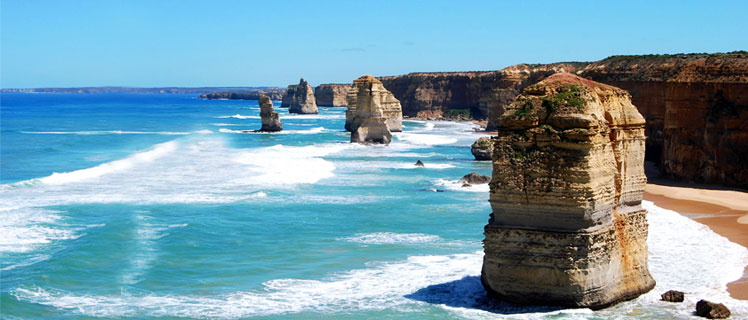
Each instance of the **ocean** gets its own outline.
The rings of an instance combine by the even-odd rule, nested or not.
[[[261,128],[257,101],[201,100],[192,95],[106,94],[2,94],[0,103],[0,313],[4,319],[172,319],[176,318],[219,319],[255,318],[264,319],[654,319],[693,318],[694,303],[702,298],[727,304],[735,318],[748,318],[748,302],[729,298],[725,284],[740,277],[748,260],[748,250],[675,212],[644,203],[649,212],[649,264],[658,286],[648,294],[601,311],[522,306],[488,300],[480,283],[483,230],[490,212],[487,184],[463,188],[458,179],[469,172],[491,175],[491,163],[474,161],[469,146],[478,136],[472,123],[408,120],[389,146],[348,144],[350,135],[343,130],[345,108],[320,108],[319,115],[292,115],[277,107],[285,130],[278,133],[246,133]],[[686,291],[686,302],[679,304],[659,302],[659,295],[670,289]],[[426,167],[413,166],[420,159]]]

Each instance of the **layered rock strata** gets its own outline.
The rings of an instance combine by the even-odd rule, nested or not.
[[[490,197],[493,212],[485,231],[484,249],[485,253],[481,279],[490,295],[512,302],[575,307],[602,308],[624,300],[631,299],[653,288],[655,283],[647,268],[647,229],[646,211],[640,205],[646,181],[643,168],[645,139],[644,132],[645,121],[630,101],[630,95],[623,90],[577,77],[568,73],[558,73],[526,89],[501,115],[498,136],[494,138],[493,169]]]
[[[261,111],[260,113],[262,126],[259,131],[264,132],[276,132],[282,130],[282,125],[281,120],[278,113],[274,112],[272,100],[267,96],[262,93],[259,97],[259,103]]]
[[[347,107],[347,92],[351,89],[351,85],[347,84],[323,84],[316,87],[314,91],[317,106]]]
[[[313,90],[309,83],[302,78],[301,77],[299,84],[294,86],[290,85],[287,90],[286,95],[283,96],[282,107],[286,105],[289,109],[289,113],[308,114],[315,114],[319,112],[316,104]]]
[[[402,132],[402,109],[399,101],[383,86],[382,82],[370,75],[365,75],[355,80],[352,87],[348,92],[347,97],[347,105],[345,129],[349,131],[353,132],[356,119],[370,117],[381,114],[384,119],[390,132]]]
[[[402,114],[399,102],[390,92],[386,90],[379,80],[370,75],[366,75],[354,80],[352,89],[347,94],[348,109],[346,113],[346,121],[345,128],[351,132],[351,142],[368,143],[381,143],[388,144],[391,140],[391,131],[402,131]]]

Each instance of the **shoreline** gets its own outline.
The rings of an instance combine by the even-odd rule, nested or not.
[[[651,179],[646,186],[644,194],[644,200],[651,201],[656,205],[665,209],[676,211],[680,214],[707,226],[713,231],[736,243],[748,248],[748,191],[701,185],[678,183],[669,180]],[[731,297],[741,300],[748,300],[748,265],[746,265],[742,277],[728,284],[727,289]]]

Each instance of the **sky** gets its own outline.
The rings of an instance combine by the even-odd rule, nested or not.
[[[467,0],[395,1],[374,0],[323,1],[168,1],[164,0],[142,1],[50,1],[0,0],[0,88],[103,86],[157,87],[168,86],[288,86],[303,77],[313,85],[324,83],[347,83],[364,74],[379,76],[404,74],[412,72],[495,70],[519,63],[547,63],[563,61],[592,61],[619,54],[655,54],[693,52],[725,52],[748,49],[748,1],[471,1]]]

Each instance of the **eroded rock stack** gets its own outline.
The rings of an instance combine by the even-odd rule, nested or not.
[[[278,113],[274,112],[272,100],[267,96],[261,93],[259,97],[260,113],[262,126],[259,131],[264,132],[276,132],[282,130],[282,124]]]
[[[346,115],[345,129],[352,132],[355,130],[353,126],[357,118],[363,118],[370,117],[381,114],[385,119],[389,131],[394,132],[402,132],[402,108],[399,101],[383,85],[381,81],[370,75],[365,75],[355,80],[352,88],[348,92],[347,98],[348,108]]]
[[[628,93],[620,89],[581,78],[568,73],[559,73],[525,89],[501,116],[498,136],[494,138],[493,175],[491,183],[490,201],[493,211],[485,232],[482,281],[490,294],[512,302],[575,307],[602,308],[621,301],[631,299],[653,288],[655,283],[648,270],[646,211],[640,206],[646,181],[643,168],[645,138],[644,133],[645,120],[632,104]]]
[[[370,75],[365,75],[355,80],[352,87],[347,96],[348,106],[345,128],[351,132],[351,142],[366,143],[379,143],[388,144],[391,140],[391,131],[402,131],[402,114],[399,102],[390,92],[386,90],[379,80]]]
[[[289,85],[286,93],[283,98],[281,107],[289,107],[289,113],[308,114],[317,114],[318,110],[313,90],[309,83],[302,78],[301,78],[298,85]]]
[[[487,160],[492,160],[493,146],[490,137],[481,137],[474,142],[471,146],[471,152],[476,160],[480,161]]]

